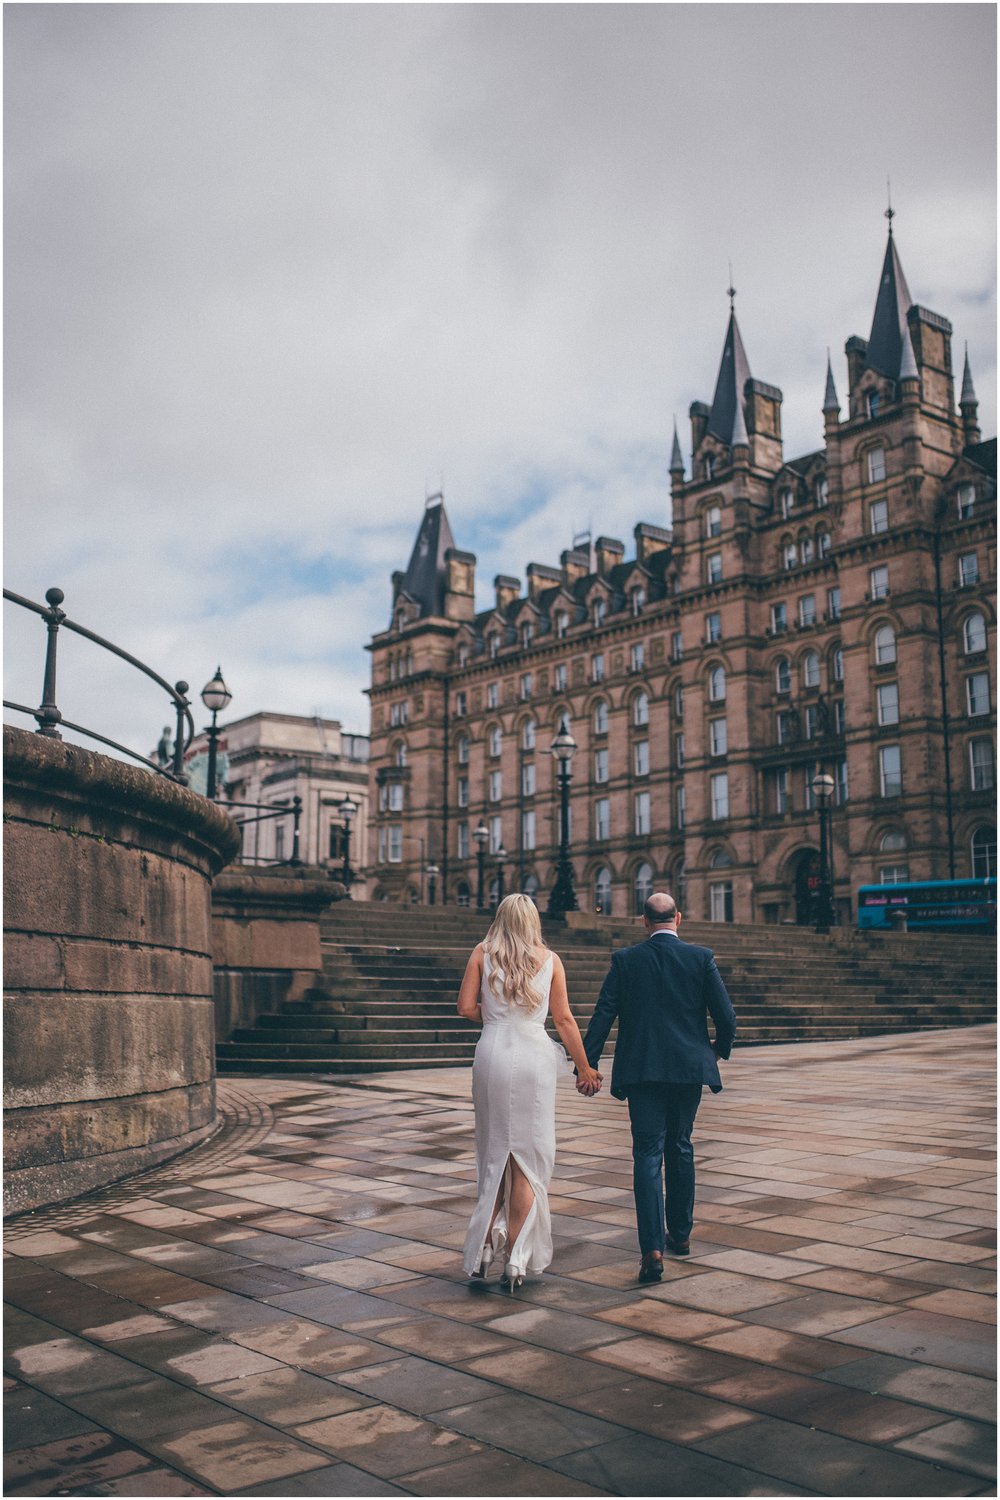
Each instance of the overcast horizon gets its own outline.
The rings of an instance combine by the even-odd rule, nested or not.
[[[551,562],[586,527],[631,542],[635,523],[669,524],[669,457],[675,416],[688,471],[690,401],[711,400],[726,326],[731,260],[738,318],[753,375],[782,388],[786,457],[820,448],[827,346],[846,408],[845,340],[869,332],[885,243],[886,178],[891,177],[895,235],[912,298],[953,322],[956,377],[967,341],[985,438],[996,433],[995,8],[991,5],[26,5],[5,7],[6,586],[36,599],[60,585],[69,615],[197,691],[221,663],[237,719],[263,709],[339,718],[348,732],[368,732],[366,641],[389,621],[391,571],[406,566],[428,494],[442,489],[457,545],[477,553],[478,606],[491,602],[493,574]],[[166,720],[159,699],[93,647],[66,637],[58,697],[63,714],[148,751]],[[38,702],[44,629],[8,604],[8,698]]]

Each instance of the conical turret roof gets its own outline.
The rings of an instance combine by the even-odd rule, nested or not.
[[[828,357],[825,394],[822,408],[824,412],[839,411],[840,405],[837,394],[829,351],[828,349]]]
[[[737,439],[746,443],[746,429],[742,411],[744,387],[751,374],[734,311],[731,310],[708,426],[708,431],[728,445],[732,445],[737,428],[737,412],[739,407],[739,426],[743,435]]]
[[[684,463],[679,441],[676,420],[674,419],[673,440],[670,462],[670,472],[675,473],[679,472],[683,475]]]
[[[899,379],[902,360],[907,313],[912,303],[895,242],[890,229],[882,270],[866,358],[866,365],[893,380]]]
[[[428,502],[401,587],[411,600],[419,605],[421,617],[438,616],[443,613],[446,578],[445,553],[455,545],[442,497],[436,495]]]
[[[971,405],[979,405],[974,386],[968,354],[968,347],[966,346],[960,402],[960,406]]]

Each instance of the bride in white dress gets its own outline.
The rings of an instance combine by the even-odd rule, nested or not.
[[[561,1052],[544,1031],[548,1012],[577,1069],[579,1091],[591,1095],[601,1087],[602,1075],[588,1065],[579,1028],[569,1008],[563,963],[543,942],[538,912],[530,897],[518,893],[503,899],[485,939],[470,956],[458,999],[458,1014],[483,1024],[472,1068],[479,1195],[464,1246],[464,1268],[470,1276],[483,1280],[496,1254],[506,1258],[505,1283],[518,1287],[527,1273],[541,1274],[553,1257],[547,1192],[555,1157],[555,1087]]]

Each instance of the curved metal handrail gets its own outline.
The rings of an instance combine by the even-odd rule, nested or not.
[[[187,695],[189,684],[180,680],[174,686],[135,656],[80,624],[69,619],[60,607],[66,597],[59,588],[50,588],[46,593],[47,607],[4,587],[3,598],[39,615],[46,622],[48,633],[42,701],[37,710],[4,699],[4,707],[34,717],[38,724],[37,732],[51,738],[60,738],[59,724],[111,747],[181,784],[187,784],[188,779],[184,771],[184,755],[196,732]],[[73,631],[120,658],[147,676],[168,694],[176,715],[176,728],[172,765],[162,765],[87,727],[64,720],[56,702],[56,647],[58,632],[61,627]]]

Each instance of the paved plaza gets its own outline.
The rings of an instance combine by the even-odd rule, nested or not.
[[[738,1051],[724,1070],[726,1092],[705,1097],[698,1124],[699,1192],[691,1259],[669,1262],[661,1285],[638,1287],[626,1108],[607,1095],[581,1100],[568,1073],[558,1089],[558,1161],[550,1195],[557,1252],[550,1272],[514,1293],[467,1283],[459,1256],[475,1188],[469,1070],[428,1070],[326,1081],[310,1077],[220,1081],[226,1129],[205,1146],[152,1175],[10,1223],[6,1237],[6,1495],[768,1495],[995,1495],[993,1072],[996,1028],[978,1029]]]

